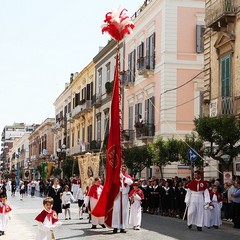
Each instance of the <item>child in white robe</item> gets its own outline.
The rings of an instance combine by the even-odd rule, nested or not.
[[[43,200],[43,203],[44,209],[35,219],[37,222],[38,220],[38,231],[37,235],[36,240],[51,240],[55,239],[54,236],[53,230],[58,227],[62,225],[62,223],[58,221],[58,217],[55,211],[53,210],[52,209],[53,203],[53,199],[50,197],[48,197]]]
[[[134,230],[140,230],[142,216],[141,201],[143,198],[144,200],[144,194],[142,190],[139,187],[138,183],[134,183],[133,185],[133,189],[130,191],[129,196],[131,204],[130,209],[129,225],[133,225]]]
[[[12,210],[10,206],[7,204],[6,199],[7,201],[6,197],[4,197],[0,199],[0,236],[5,234],[6,228],[7,228],[8,220],[11,219],[11,210]]]

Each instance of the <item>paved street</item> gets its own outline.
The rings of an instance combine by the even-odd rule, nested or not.
[[[131,240],[136,239],[151,240],[155,239],[168,240],[177,240],[175,239],[184,240],[201,240],[206,239],[217,240],[222,239],[239,240],[240,234],[240,229],[234,229],[231,223],[225,223],[218,229],[206,229],[204,228],[202,232],[198,232],[195,227],[191,230],[187,230],[186,222],[179,219],[176,219],[154,215],[144,214],[142,227],[140,231],[135,231],[129,228],[127,234],[112,234],[111,229],[102,229],[99,225],[99,228],[95,230],[90,230],[91,224],[88,223],[87,214],[85,215],[83,220],[78,220],[78,208],[77,204],[71,204],[72,220],[65,220],[63,213],[59,217],[63,224],[55,233],[56,240],[60,240],[93,239],[101,240],[106,239],[123,240],[121,239]],[[42,210],[42,198],[37,197],[31,198],[30,196],[26,197],[21,202],[18,193],[16,197],[11,197],[9,193],[8,202],[13,209],[12,214],[12,219],[9,221],[8,228],[5,235],[0,237],[1,240],[34,240],[36,235],[37,225],[34,219],[37,214]]]

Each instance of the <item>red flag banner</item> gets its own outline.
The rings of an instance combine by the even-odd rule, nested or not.
[[[121,160],[120,123],[120,95],[119,90],[120,92],[119,81],[119,53],[117,48],[116,64],[115,68],[112,100],[111,107],[111,111],[110,128],[107,147],[106,160],[106,178],[103,190],[98,202],[95,207],[92,211],[91,214],[97,217],[105,217],[105,222],[110,228],[112,223],[112,219],[113,203],[119,192],[120,186],[120,176]]]

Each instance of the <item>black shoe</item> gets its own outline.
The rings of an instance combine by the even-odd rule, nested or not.
[[[4,235],[4,231],[1,231],[1,235]]]
[[[192,228],[192,224],[190,225],[188,225],[188,229],[191,229]]]
[[[216,229],[220,228],[219,227],[215,225],[213,227]]]
[[[113,231],[114,234],[117,233],[118,229],[116,228],[114,228]]]
[[[121,233],[126,233],[126,230],[125,229],[121,229],[120,232]]]
[[[100,225],[102,228],[106,228],[106,226],[104,224],[100,224]]]
[[[80,217],[79,220],[82,220],[84,218]]]
[[[96,229],[97,228],[96,225],[92,225],[91,229]]]
[[[199,231],[202,231],[202,227],[197,227],[198,232]]]

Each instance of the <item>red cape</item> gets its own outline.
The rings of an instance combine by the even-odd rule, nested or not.
[[[132,189],[129,194],[129,198],[130,197],[135,193],[138,195],[140,195],[138,196],[142,198],[140,199],[144,199],[144,194],[142,190],[140,189],[139,188],[136,192],[134,189]]]
[[[52,212],[46,212],[48,211],[44,210],[35,218],[35,220],[43,223],[46,217],[48,217],[50,221],[51,218],[52,224],[54,224],[56,222],[58,222],[58,217],[55,211],[53,210],[50,211]]]
[[[210,191],[210,198],[212,202],[212,200],[214,193],[217,197],[218,202],[221,202],[223,200],[221,194],[217,192],[215,193],[212,191]]]
[[[87,194],[87,196],[92,197],[96,199],[98,199],[98,195],[97,190],[98,186],[95,184],[93,184],[90,188]],[[99,186],[102,190],[103,186],[102,185]]]
[[[187,184],[187,188],[188,188],[193,191],[205,191],[203,190],[208,189],[208,186],[206,182],[202,180],[196,181],[198,180],[193,180]]]
[[[2,207],[0,207],[0,213],[7,213],[11,211],[12,210],[10,206],[7,204],[5,203],[4,202]],[[5,209],[3,208],[5,207]],[[4,209],[4,212],[3,210]]]

